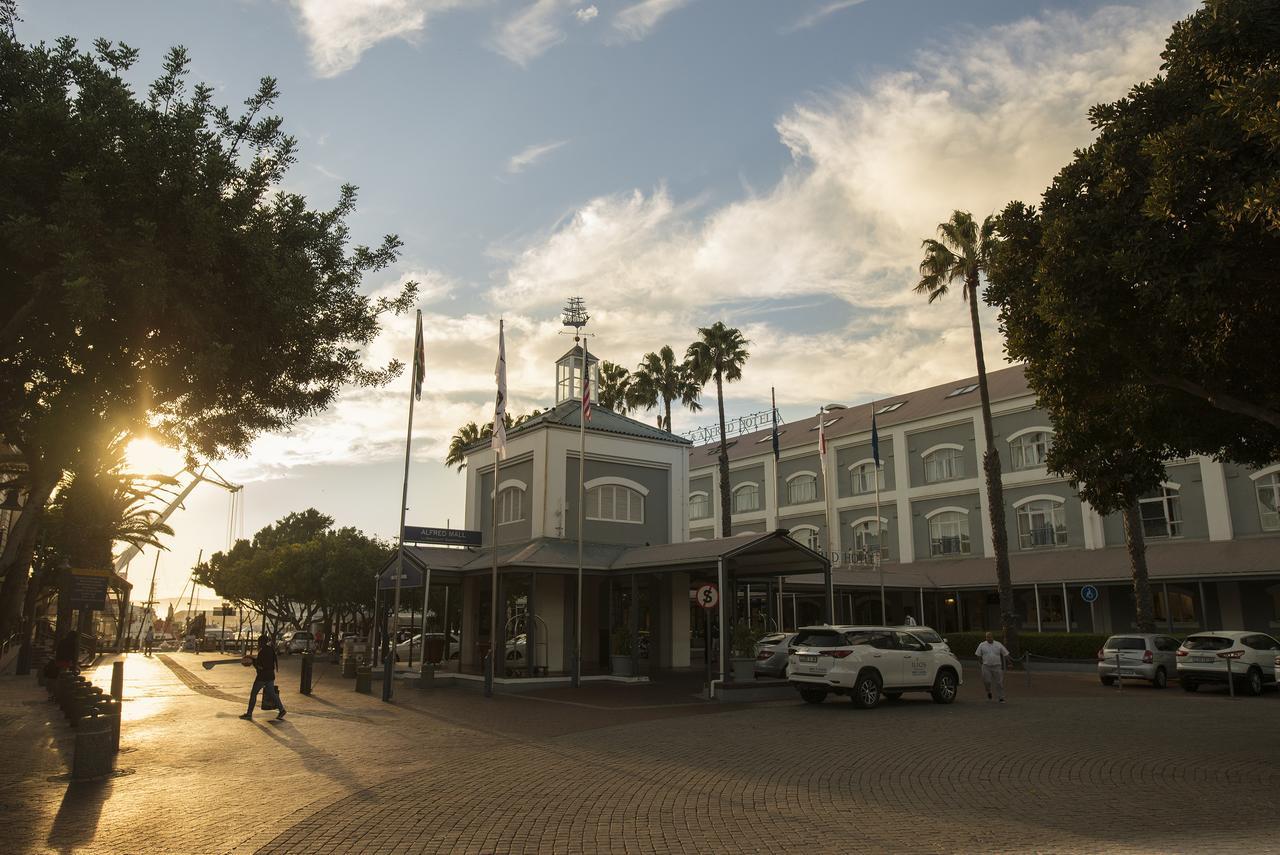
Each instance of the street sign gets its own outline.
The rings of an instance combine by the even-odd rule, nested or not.
[[[715,608],[719,602],[719,594],[717,586],[713,584],[704,584],[697,589],[695,596],[696,603],[703,608],[709,610]]]
[[[472,546],[477,547],[481,546],[482,533],[478,531],[458,529],[415,526],[405,525],[403,531],[403,543],[422,543],[450,545]]]
[[[405,561],[404,572],[400,580],[400,588],[414,588],[423,586],[423,573]],[[379,590],[393,590],[396,586],[396,578],[399,565],[399,561],[393,561],[380,575],[378,585]]]
[[[1099,595],[1098,589],[1093,585],[1086,585],[1081,588],[1080,594],[1083,600],[1088,603],[1093,603],[1098,599]]]
[[[104,570],[76,569],[71,571],[69,581],[69,599],[71,608],[94,610],[105,610],[109,580],[112,572]]]

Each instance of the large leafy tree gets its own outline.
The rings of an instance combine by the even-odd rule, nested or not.
[[[915,288],[916,293],[927,295],[931,304],[948,293],[952,285],[958,284],[968,309],[974,343],[985,443],[982,463],[987,490],[987,498],[1004,642],[1013,651],[1017,651],[1018,626],[1010,571],[1000,457],[995,445],[989,392],[978,309],[978,294],[983,276],[986,272],[994,225],[990,216],[979,226],[970,213],[956,210],[948,221],[937,226],[938,238],[923,240],[924,257],[919,267],[920,279]]]
[[[677,361],[675,354],[670,346],[664,346],[657,351],[645,354],[632,376],[630,392],[630,402],[633,407],[649,410],[660,405],[664,410],[659,416],[659,426],[670,432],[672,403],[678,401],[694,413],[701,410],[700,398],[701,385],[694,376],[687,361]]]
[[[711,326],[699,329],[699,339],[688,346],[686,357],[690,377],[701,387],[714,380],[717,398],[720,439],[718,460],[721,508],[721,537],[728,537],[732,534],[727,434],[725,417],[723,388],[725,384],[740,380],[745,363],[750,355],[746,347],[749,343],[738,329],[727,326],[719,320]]]
[[[346,185],[333,209],[315,210],[299,195],[277,190],[297,155],[295,142],[271,110],[278,95],[274,79],[264,78],[239,115],[215,104],[211,87],[187,84],[188,56],[181,47],[168,53],[162,74],[140,98],[123,78],[139,56],[133,48],[100,40],[87,52],[70,38],[26,47],[14,34],[13,3],[0,3],[0,245],[0,277],[6,292],[0,307],[0,437],[19,451],[25,463],[27,500],[0,557],[0,635],[15,624],[40,516],[58,482],[88,439],[86,425],[106,425],[126,434],[148,429],[201,458],[244,452],[255,435],[282,429],[328,405],[344,384],[380,384],[400,370],[396,362],[374,371],[361,363],[362,350],[378,332],[382,313],[408,309],[416,289],[411,284],[393,298],[372,299],[361,292],[362,277],[393,262],[400,244],[392,235],[375,247],[351,246],[346,222],[355,205],[355,188]]]
[[[629,408],[629,394],[634,381],[633,377],[624,366],[603,360],[600,364],[597,398],[600,405],[625,416]]]

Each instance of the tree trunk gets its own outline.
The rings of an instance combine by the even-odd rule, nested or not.
[[[982,462],[987,490],[988,513],[990,521],[1004,644],[1015,657],[1019,654],[1019,628],[1012,586],[1000,456],[995,446],[993,425],[977,303],[978,280],[975,275],[967,284],[972,330],[974,340],[986,451]]]
[[[3,551],[0,555],[0,573],[5,577],[0,589],[0,637],[6,637],[19,627],[30,568],[40,521],[49,498],[61,477],[61,471],[33,470],[31,487],[22,510],[13,522]]]
[[[671,398],[664,398],[665,414],[665,430],[671,432]]]
[[[718,370],[715,375],[717,394],[720,436],[719,463],[722,537],[730,537],[732,532],[731,513],[731,493],[729,479],[729,464],[727,450],[727,434],[723,400],[722,381],[722,373]]]
[[[1133,588],[1136,611],[1136,625],[1139,632],[1152,633],[1156,631],[1152,593],[1149,578],[1145,549],[1145,539],[1140,513],[1139,502],[1135,499],[1123,512],[1122,516],[1133,580]]]

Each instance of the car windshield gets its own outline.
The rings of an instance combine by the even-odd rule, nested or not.
[[[1121,650],[1146,650],[1146,643],[1144,639],[1132,637],[1112,637],[1107,640],[1104,645],[1104,649]]]
[[[786,634],[782,633],[771,633],[759,639],[757,643],[763,645],[777,644],[786,638]]]
[[[795,641],[795,646],[826,648],[843,646],[847,643],[841,634],[832,630],[801,631]]]
[[[1234,641],[1228,638],[1212,636],[1191,636],[1184,641],[1184,646],[1189,650],[1225,650],[1230,648],[1234,645]]]
[[[911,633],[924,642],[932,644],[941,643],[943,640],[939,633],[931,630],[913,630]]]

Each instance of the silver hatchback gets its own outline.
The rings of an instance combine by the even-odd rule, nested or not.
[[[789,647],[797,633],[771,633],[758,640],[756,644],[756,659],[753,670],[755,675],[776,678],[785,678],[788,662]]]
[[[1135,633],[1110,636],[1098,652],[1098,674],[1103,685],[1113,686],[1117,678],[1149,680],[1155,688],[1165,688],[1170,675],[1177,673],[1177,652],[1180,645],[1178,640],[1168,635]]]

